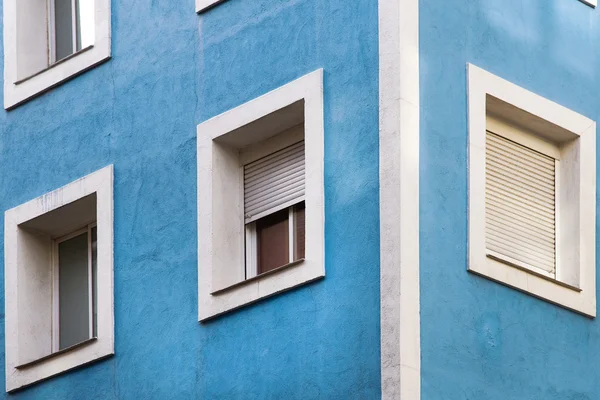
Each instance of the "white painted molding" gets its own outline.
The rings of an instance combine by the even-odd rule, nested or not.
[[[227,0],[196,0],[196,12],[199,13],[203,12]]]
[[[39,1],[5,0],[3,14],[4,32],[4,109],[11,109],[32,98],[64,82],[107,60],[111,57],[111,0],[95,0],[95,40],[93,46],[83,50],[47,68],[47,44],[40,40],[40,35],[46,35],[46,29],[45,14],[41,21],[36,19],[34,23],[21,15],[19,19],[17,13],[24,13],[32,16],[31,18],[41,18],[39,13]],[[42,27],[43,32],[36,35],[30,34],[33,26]],[[21,42],[17,42],[19,29],[27,31],[29,35],[22,35]],[[36,55],[32,58],[33,53],[42,53],[42,58]],[[35,64],[31,70],[31,61]],[[24,7],[29,3],[31,7]],[[18,25],[20,20],[23,26]],[[24,77],[23,70],[27,71]]]
[[[469,271],[590,317],[596,317],[596,269],[595,258],[596,184],[596,123],[582,115],[516,85],[473,65],[468,63],[469,188],[469,218],[468,267]],[[527,134],[534,134],[556,145],[560,150],[561,165],[559,179],[558,199],[556,238],[556,276],[550,279],[529,270],[516,268],[486,255],[485,223],[486,207],[485,187],[486,183],[486,130],[488,126],[488,113],[506,120]]]
[[[419,138],[420,134],[419,117],[420,98],[419,91],[419,0],[380,0],[379,5],[379,43],[380,65],[379,77],[380,109],[380,168],[381,312],[381,355],[382,399],[418,400],[420,396],[420,341],[419,260]]]
[[[597,6],[597,0],[580,0],[581,2],[590,6],[594,8]]]
[[[324,132],[323,109],[323,70],[318,70],[198,125],[197,133],[198,191],[198,319],[202,321],[325,276],[324,239]],[[252,147],[258,143],[269,144],[269,139],[304,123],[305,159],[306,252],[304,261],[276,272],[263,275],[250,280],[245,280],[243,189],[243,166],[242,159],[265,149]]]
[[[113,166],[111,165],[5,212],[5,324],[6,390],[10,392],[94,361],[114,354],[113,239]],[[97,338],[83,345],[52,356],[52,338],[50,316],[45,320],[39,315],[40,311],[35,305],[51,304],[52,285],[47,277],[51,277],[51,232],[32,231],[24,233],[25,228],[19,226],[63,207],[68,207],[76,201],[92,194],[96,194],[96,211],[98,250],[97,289]],[[77,223],[77,218],[65,218],[64,213],[59,222]],[[35,346],[37,357],[32,360],[26,357]],[[51,222],[58,222],[55,217]],[[27,266],[24,261],[30,261]],[[27,268],[27,274],[22,273]]]

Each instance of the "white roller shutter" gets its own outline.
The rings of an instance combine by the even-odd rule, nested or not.
[[[305,151],[304,140],[244,166],[244,200],[245,220],[246,224],[302,201],[305,193]]]
[[[523,146],[488,131],[486,138],[486,244],[488,253],[510,262],[538,268],[552,274],[555,270],[556,259],[555,242],[555,159]]]

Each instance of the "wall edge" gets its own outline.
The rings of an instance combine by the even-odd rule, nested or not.
[[[380,134],[379,161],[380,195],[381,345],[381,387],[383,399],[420,400],[420,367],[419,238],[419,17],[419,0],[379,0],[379,112]]]

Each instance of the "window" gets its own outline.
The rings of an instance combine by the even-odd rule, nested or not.
[[[323,154],[322,71],[319,70],[225,113],[211,119],[198,126],[198,213],[199,257],[199,319],[202,321],[292,288],[324,277]]]
[[[469,271],[475,273],[594,318],[596,311],[595,286],[595,223],[595,195],[596,187],[595,122],[469,64]]]
[[[244,202],[246,241],[246,277],[251,278],[295,262],[304,258],[304,142],[302,141],[244,166]]]
[[[559,186],[557,170],[559,169],[558,148],[532,135],[527,138],[531,147],[521,144],[518,138],[508,134],[510,130],[504,130],[501,122],[488,116],[488,129],[486,135],[486,247],[487,256],[521,268],[552,278],[556,278],[556,260],[557,256],[556,235],[557,194],[556,190]],[[544,147],[548,147],[555,156],[547,155]]]
[[[95,307],[97,255],[97,229],[95,223],[82,229],[53,241],[53,277],[54,281],[53,292],[53,341],[54,352],[62,351],[96,337],[96,312]]]
[[[113,304],[113,210],[112,165],[56,190],[5,212],[5,247],[6,383],[7,391],[13,391],[84,364],[112,355],[114,351]]]
[[[49,54],[50,57],[49,64],[52,64],[65,58],[89,46],[93,45],[94,39],[94,0],[48,0],[49,17],[48,22]]]
[[[246,249],[247,259],[246,263],[247,269],[247,279],[302,260],[304,256],[304,231],[305,227],[304,222],[305,208],[303,202],[296,205],[277,212],[246,225],[247,235]]]
[[[66,80],[71,78],[110,58],[110,0],[6,0],[4,4],[5,108],[10,109]]]

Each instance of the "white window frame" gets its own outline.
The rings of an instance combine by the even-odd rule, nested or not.
[[[95,39],[93,45],[84,48],[67,57],[56,62],[51,58],[54,51],[50,49],[52,38],[46,38],[42,41],[39,36],[48,34],[48,25],[47,20],[52,20],[48,12],[54,8],[46,7],[42,16],[46,22],[43,27],[38,27],[40,32],[37,36],[26,37],[22,35],[22,42],[18,43],[18,35],[19,29],[25,29],[18,25],[19,21],[27,21],[27,17],[18,18],[18,12],[22,12],[27,16],[32,14],[32,18],[40,18],[39,11],[31,0],[25,5],[24,0],[5,0],[3,7],[4,35],[4,108],[9,110],[38,95],[64,82],[111,58],[111,0],[94,0]],[[24,76],[19,70],[19,63],[28,62],[25,57],[20,57],[26,51],[21,46],[37,49],[48,62],[46,66],[37,67]],[[40,24],[36,20],[35,27]]]
[[[49,66],[57,62],[56,57],[56,37],[55,33],[56,31],[55,0],[47,0],[47,7],[49,15],[48,22],[48,26]],[[77,45],[77,9],[78,7],[77,0],[71,0],[71,6],[73,11],[71,24],[72,40],[72,55],[78,52]]]
[[[596,123],[586,117],[468,63],[469,187],[469,218],[468,267],[469,271],[590,317],[596,317],[595,225],[596,213]],[[519,136],[518,141],[529,147],[535,146],[547,154],[552,154],[552,147],[535,140],[534,135],[545,135],[545,139],[557,145],[561,160],[560,169],[556,172],[561,176],[556,192],[558,198],[556,220],[556,269],[554,277],[529,268],[518,268],[486,255],[485,234],[485,171],[486,133],[488,125],[488,114],[500,117],[528,134]],[[510,128],[504,133],[510,135]]]
[[[324,130],[323,113],[323,70],[317,70],[262,96],[213,118],[199,125],[197,130],[198,190],[198,303],[199,320],[204,321],[226,312],[321,278],[325,277],[324,250]],[[285,125],[289,115],[281,111],[303,101],[303,131],[305,146],[305,258],[286,267],[249,279],[245,278],[245,228],[243,204],[243,165],[286,146],[298,140],[292,127],[286,135],[286,128],[274,132],[269,137],[253,138],[254,134],[264,135],[265,130],[261,129],[256,132],[243,131],[264,117],[276,115],[277,124]],[[239,141],[241,137],[244,142],[237,148],[222,145],[223,141]],[[231,157],[227,166],[218,161],[224,157]]]
[[[245,225],[245,237],[246,277],[248,279],[258,276],[258,268],[257,249],[258,243],[257,238],[256,223],[260,218]],[[304,200],[302,200],[297,203],[288,207],[287,206],[288,216],[288,264],[284,265],[278,268],[284,268],[293,263],[302,261],[304,259],[296,260],[296,216],[293,209]]]
[[[55,353],[61,351],[60,348],[60,302],[59,255],[59,244],[63,242],[83,234],[87,232],[88,252],[88,287],[89,331],[89,339],[95,338],[94,333],[94,318],[93,309],[94,303],[93,294],[94,292],[93,287],[95,283],[93,279],[92,268],[92,229],[97,226],[97,223],[92,223],[83,228],[53,240],[52,247],[52,264],[53,286],[52,292],[53,304],[53,322],[52,326],[53,352]]]
[[[227,0],[197,0],[195,1],[196,5],[196,11],[197,13],[201,13],[206,11],[213,7],[217,6],[217,5],[226,1]]]
[[[7,392],[11,392],[75,368],[114,354],[113,239],[113,166],[109,165],[74,182],[6,211],[4,240],[5,252],[5,332],[6,388]],[[37,360],[21,360],[21,346],[28,346],[28,343],[22,343],[23,337],[20,333],[20,321],[28,321],[36,317],[20,306],[20,299],[32,295],[24,291],[28,287],[36,287],[36,281],[25,282],[18,270],[25,268],[19,242],[21,225],[93,194],[96,194],[97,254],[96,294],[97,304],[96,335],[89,340],[61,351],[53,352],[54,346],[53,328],[26,327],[35,331],[28,334],[29,340],[43,340],[48,342],[48,353]],[[38,250],[47,252],[49,274],[53,274],[52,243],[49,239],[47,250]],[[52,320],[58,307],[50,306],[49,310]],[[56,279],[56,275],[50,275],[52,279]]]

